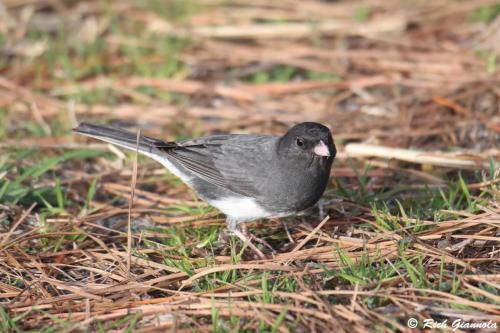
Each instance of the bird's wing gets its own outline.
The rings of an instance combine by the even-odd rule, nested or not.
[[[120,129],[104,126],[83,123],[74,130],[75,132],[118,145],[131,150],[136,150],[156,160],[160,157],[164,157],[175,164],[179,165],[196,176],[212,184],[229,190],[241,195],[255,197],[259,193],[255,187],[256,176],[251,178],[252,174],[259,175],[258,168],[263,166],[258,162],[262,155],[261,147],[262,142],[266,142],[266,137],[239,135],[219,135],[204,137],[179,143],[173,142],[167,142],[141,135],[137,143],[137,134]],[[170,170],[182,178],[182,172],[175,172]]]
[[[269,154],[266,145],[269,141],[269,137],[265,137],[241,135],[216,135],[183,142],[176,147],[156,145],[156,148],[164,152],[167,156],[187,169],[197,176],[212,184],[225,188],[241,195],[254,197],[259,195],[259,191],[255,188],[255,178],[251,175],[259,175],[258,169],[263,169],[262,157]]]

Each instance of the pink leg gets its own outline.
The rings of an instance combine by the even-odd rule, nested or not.
[[[254,240],[259,243],[265,246],[270,249],[273,253],[277,253],[276,252],[272,246],[269,243],[262,239],[257,237],[249,232],[247,228],[246,224],[242,223],[239,225],[242,232],[248,239]]]

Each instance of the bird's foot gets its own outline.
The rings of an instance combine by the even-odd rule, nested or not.
[[[257,259],[261,259],[263,260],[268,258],[251,242],[252,236],[248,237],[249,236],[245,234],[238,230],[233,231],[229,230],[224,230],[219,233],[218,242],[222,244],[222,245],[226,245],[230,244],[230,236],[235,236],[239,238],[244,244],[248,242],[248,245],[252,250],[256,256],[254,257]]]
[[[241,232],[240,230],[236,229],[231,232],[246,244],[248,244],[248,248],[249,246],[257,256],[259,259],[264,260],[268,258],[252,243],[251,238],[253,237],[248,237]]]
[[[231,235],[231,232],[227,232],[229,231],[225,229],[219,232],[218,241],[220,243],[224,245],[225,245],[229,244],[229,240]]]
[[[256,242],[261,244],[270,249],[273,254],[277,253],[277,251],[266,241],[262,239],[257,237],[249,232],[245,224],[241,224],[240,227],[242,233],[247,239],[251,240],[255,240]]]
[[[256,237],[249,233],[244,223],[240,223],[236,220],[227,219],[226,223],[227,221],[228,232],[233,235],[237,237],[244,243],[248,244],[248,247],[255,253],[258,258],[262,259],[267,259],[265,255],[255,245],[252,241],[254,240],[258,243],[262,244],[270,249],[273,253],[277,252],[265,241]],[[223,239],[225,235],[219,234],[219,239]]]

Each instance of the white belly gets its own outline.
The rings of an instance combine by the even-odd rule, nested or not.
[[[218,209],[232,219],[240,221],[249,221],[261,218],[270,217],[272,214],[267,211],[258,204],[253,198],[247,197],[229,197],[216,200],[212,200],[208,203],[210,204]]]

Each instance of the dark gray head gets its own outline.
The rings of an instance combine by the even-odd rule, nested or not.
[[[332,138],[330,130],[327,127],[315,122],[305,122],[294,126],[280,139],[279,148],[280,152],[286,151],[288,156],[303,156],[304,158],[308,158],[312,155],[328,162],[332,162],[336,154],[336,148]]]

